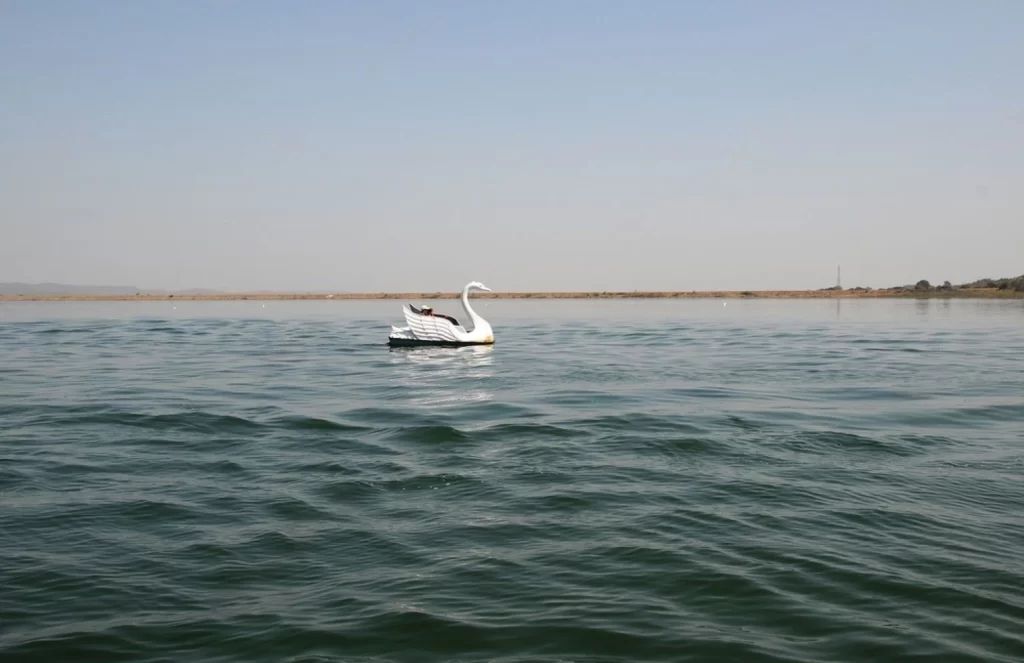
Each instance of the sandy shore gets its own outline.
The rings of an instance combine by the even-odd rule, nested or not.
[[[831,290],[706,291],[553,292],[526,292],[478,293],[473,295],[474,299],[648,299],[660,298],[683,299],[806,299],[937,298],[974,298],[1023,299],[1024,293],[991,288],[979,289],[965,289],[921,291],[892,289],[835,291]],[[423,292],[395,293],[214,293],[192,294],[151,294],[141,293],[126,295],[52,294],[0,295],[0,301],[162,301],[171,300],[194,301],[261,300],[394,300],[414,301],[457,298],[459,293]]]

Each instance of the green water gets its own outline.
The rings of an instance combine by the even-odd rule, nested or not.
[[[0,303],[0,661],[822,661],[1022,661],[1024,657],[1024,309],[1021,301],[615,301],[490,301],[477,305],[497,331],[493,348],[389,350],[384,343],[390,323],[401,323],[400,302]]]

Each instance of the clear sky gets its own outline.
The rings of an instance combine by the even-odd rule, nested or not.
[[[171,0],[0,0],[0,280],[181,288],[371,291],[454,290],[475,279],[499,290],[767,289],[829,287],[841,263],[844,285],[889,286],[929,279],[957,281],[1024,274],[1024,4],[1021,0],[734,2],[547,0],[535,2]]]

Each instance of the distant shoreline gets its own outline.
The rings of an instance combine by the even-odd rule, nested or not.
[[[1024,293],[1008,289],[986,288],[956,288],[951,290],[874,289],[870,290],[780,290],[746,291],[606,291],[584,292],[518,292],[474,294],[473,299],[528,299],[537,300],[560,299],[841,299],[922,298],[1024,299]],[[228,301],[255,300],[405,300],[414,301],[458,298],[459,293],[428,292],[390,293],[217,293],[149,294],[142,292],[136,294],[46,294],[0,295],[0,301],[8,302],[15,301],[79,302],[94,301]]]

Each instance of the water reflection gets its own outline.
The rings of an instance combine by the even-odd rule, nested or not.
[[[407,347],[389,348],[392,364],[432,364],[442,366],[488,366],[493,364],[493,345],[476,345],[472,346],[453,347],[433,346]]]
[[[389,354],[390,362],[398,371],[398,384],[406,388],[405,395],[410,406],[432,408],[461,405],[470,402],[481,402],[493,400],[494,394],[491,388],[494,376],[494,346],[466,346],[462,347],[434,347],[392,348]]]

